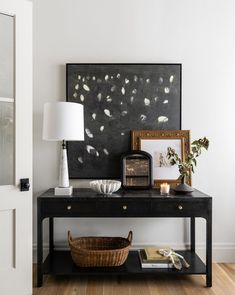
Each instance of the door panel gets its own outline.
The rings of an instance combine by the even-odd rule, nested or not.
[[[26,295],[32,294],[32,188],[28,191],[20,192],[20,178],[29,178],[32,184],[32,3],[28,0],[1,0],[0,5],[0,232],[1,236],[0,243],[0,275],[1,279],[0,288],[0,294],[13,295],[13,294]]]
[[[14,135],[14,120],[15,122],[14,113],[14,99],[8,99],[9,101],[0,97],[0,168],[1,166],[0,173],[0,185],[12,185],[14,182],[14,140],[15,142]],[[1,13],[0,16],[1,19]]]
[[[6,14],[0,13],[0,38],[1,42],[0,51],[0,97],[5,98],[14,98],[14,25],[15,21],[13,16]]]
[[[10,209],[6,210],[1,210],[0,213],[0,232],[2,237],[3,237],[0,241],[0,259],[1,263],[0,266],[0,270],[6,270],[10,269],[15,268],[15,244],[14,246],[15,240],[15,209]]]
[[[14,111],[15,106],[14,103],[15,94],[14,83],[14,63],[15,41],[14,29],[15,21],[15,17],[7,14],[0,13],[0,82],[0,168],[0,185],[9,185],[14,183],[14,169],[13,165],[14,153],[14,122],[15,124]]]

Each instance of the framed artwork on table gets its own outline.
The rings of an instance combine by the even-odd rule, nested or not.
[[[132,130],[132,150],[141,150],[149,153],[152,157],[152,174],[153,180],[152,182],[154,187],[160,187],[160,184],[165,182],[169,183],[173,188],[180,183],[179,176],[180,176],[177,165],[172,166],[167,156],[167,147],[173,147],[183,160],[187,156],[190,151],[190,130]],[[191,185],[191,173],[187,180],[187,184]]]
[[[181,64],[66,64],[67,94],[67,101],[83,104],[84,110],[85,141],[81,142],[68,142],[68,158],[69,174],[70,178],[113,179],[119,179],[121,175],[120,158],[122,154],[130,151],[130,136],[131,130],[138,129],[181,129]]]

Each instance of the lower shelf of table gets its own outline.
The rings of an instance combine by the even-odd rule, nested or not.
[[[53,254],[49,254],[46,259],[43,265],[43,273],[47,273],[55,275],[74,275],[87,274],[91,275],[106,274],[104,275],[113,274],[119,275],[134,274],[168,274],[179,275],[183,274],[187,275],[194,274],[206,274],[206,266],[195,252],[187,251],[176,251],[184,256],[189,263],[191,268],[179,270],[173,269],[142,269],[140,264],[138,255],[138,251],[130,251],[128,258],[123,266],[115,267],[99,267],[91,268],[77,267],[73,262],[69,251],[53,251]]]

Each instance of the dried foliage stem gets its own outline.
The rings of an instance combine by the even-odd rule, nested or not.
[[[197,164],[196,158],[199,157],[203,149],[208,150],[209,146],[209,140],[205,137],[200,139],[199,139],[192,142],[191,147],[191,151],[188,155],[184,161],[179,157],[175,150],[170,147],[168,147],[168,151],[167,156],[170,161],[171,165],[178,165],[180,176],[179,178],[182,180],[186,178],[190,175],[191,170],[194,174],[194,170]]]

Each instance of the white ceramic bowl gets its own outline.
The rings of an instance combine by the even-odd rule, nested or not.
[[[121,186],[121,182],[120,181],[110,180],[94,180],[96,181],[91,181],[90,184],[91,189],[100,194],[112,194],[112,193],[117,191]]]

